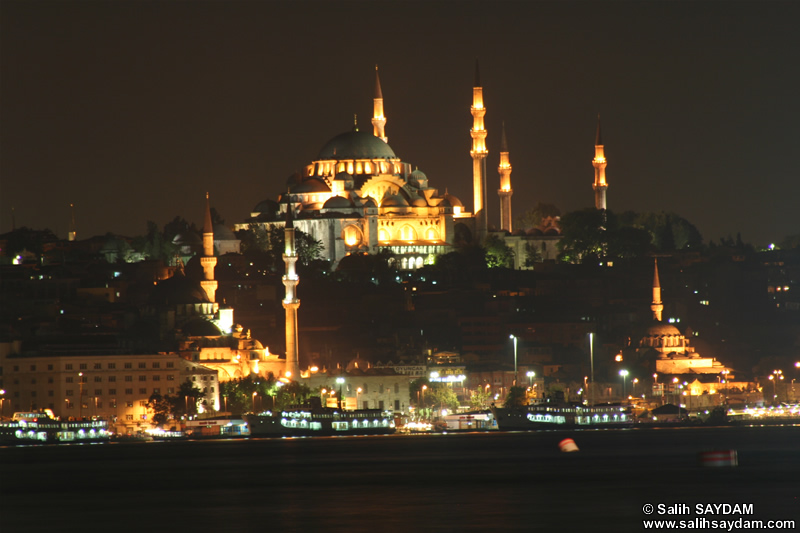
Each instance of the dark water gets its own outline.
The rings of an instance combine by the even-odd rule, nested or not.
[[[800,427],[689,429],[447,434],[411,436],[233,440],[0,448],[0,532],[104,530],[112,531],[390,531],[643,531],[643,504],[753,503],[755,513],[749,519],[800,519]],[[698,467],[697,453],[713,449],[737,449],[740,466],[732,468]],[[565,437],[573,438],[581,451],[562,454],[557,445]]]

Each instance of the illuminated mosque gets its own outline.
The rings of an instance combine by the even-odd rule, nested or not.
[[[324,246],[323,257],[335,265],[344,257],[353,253],[375,254],[383,250],[391,251],[400,270],[411,270],[433,263],[435,256],[451,252],[456,243],[482,243],[489,233],[487,217],[487,131],[483,120],[486,112],[477,62],[470,111],[473,118],[470,155],[472,159],[473,211],[468,212],[461,200],[432,186],[426,174],[400,158],[388,144],[383,94],[376,66],[373,105],[372,132],[360,130],[357,121],[352,130],[336,136],[326,143],[312,162],[287,180],[286,190],[277,201],[264,200],[255,207],[246,221],[235,226],[236,230],[246,230],[253,226],[282,226],[286,211],[291,208],[295,214],[294,227],[319,241]],[[561,236],[556,220],[548,220],[539,228],[513,233],[511,202],[511,167],[505,130],[503,126],[501,138],[498,193],[501,229],[496,233],[515,251],[516,261],[515,268],[524,268],[525,246],[536,246],[542,259],[555,259],[557,252],[555,244]],[[598,209],[606,209],[605,160],[598,121],[594,180],[595,204]]]

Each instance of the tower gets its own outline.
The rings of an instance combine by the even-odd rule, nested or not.
[[[510,178],[512,168],[510,164],[505,127],[504,121],[502,124],[501,138],[500,159],[498,170],[500,178],[500,189],[497,191],[500,198],[500,221],[501,229],[512,233],[511,197],[513,194]]]
[[[203,270],[204,278],[201,282],[201,286],[205,291],[210,302],[215,303],[215,293],[219,283],[215,280],[214,273],[217,259],[214,255],[214,237],[212,220],[210,210],[209,195],[207,191],[206,196],[206,205],[203,229],[203,255],[200,259],[200,263]]]
[[[657,263],[657,259],[655,259],[654,268],[654,276],[652,292],[653,292],[653,301],[651,305],[651,309],[653,313],[653,319],[660,322],[662,319],[663,304],[661,300],[661,290]]]
[[[68,241],[75,241],[77,237],[75,218],[74,208],[74,204],[70,203],[71,216],[70,223],[70,228],[68,234]]]
[[[479,242],[483,242],[488,232],[488,223],[485,203],[486,193],[486,158],[488,154],[486,147],[487,132],[484,125],[484,118],[486,111],[483,101],[483,91],[480,81],[478,63],[476,59],[475,78],[473,89],[473,103],[471,109],[471,113],[473,117],[473,127],[470,132],[472,140],[472,147],[470,154],[473,160],[474,215],[477,238]]]
[[[595,167],[593,188],[595,192],[595,208],[599,210],[603,210],[607,209],[606,198],[606,191],[608,187],[605,175],[605,170],[607,163],[604,154],[604,148],[601,135],[601,131],[600,116],[598,115],[596,138],[595,145],[595,156],[591,164]]]
[[[385,134],[385,129],[386,119],[384,113],[382,92],[378,70],[378,66],[376,64],[375,69],[374,109],[372,123],[374,128],[373,132],[375,136],[388,143],[388,139]]]
[[[295,247],[295,231],[292,220],[292,208],[290,203],[287,207],[286,219],[284,231],[285,243],[285,250],[283,256],[285,264],[285,274],[282,279],[285,287],[285,297],[282,303],[285,310],[286,366],[285,370],[286,376],[296,380],[299,376],[298,332],[297,311],[300,305],[300,301],[297,297],[296,290],[299,278],[296,272],[296,263],[298,259]]]

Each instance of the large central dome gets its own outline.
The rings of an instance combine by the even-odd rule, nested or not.
[[[351,131],[339,135],[330,140],[321,150],[317,160],[379,159],[397,159],[397,157],[389,145],[371,133],[358,131]]]

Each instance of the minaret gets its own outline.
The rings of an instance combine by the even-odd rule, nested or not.
[[[204,278],[201,282],[201,286],[205,290],[210,302],[215,303],[215,293],[219,283],[215,280],[214,273],[217,259],[214,255],[214,238],[213,227],[210,210],[209,195],[207,191],[206,196],[206,206],[203,230],[203,256],[199,259],[204,273]]]
[[[290,203],[287,207],[285,227],[285,250],[283,256],[285,264],[285,274],[282,279],[285,287],[285,297],[282,303],[285,310],[286,360],[285,372],[287,377],[295,380],[299,378],[298,330],[297,313],[300,303],[296,293],[296,287],[299,282],[299,278],[296,272],[296,263],[298,259],[295,247],[295,232],[292,221],[292,208]]]
[[[497,191],[500,198],[500,219],[501,229],[512,233],[511,197],[513,194],[510,178],[512,168],[510,164],[505,127],[504,121],[502,124],[501,138],[500,159],[498,170],[500,178],[500,189]]]
[[[598,117],[595,148],[595,156],[592,162],[595,169],[594,176],[594,181],[593,188],[595,192],[595,208],[599,210],[603,210],[607,209],[606,198],[606,190],[608,186],[605,175],[605,170],[607,163],[604,154],[604,150],[601,133],[600,117],[598,113]]]
[[[483,101],[483,92],[480,80],[478,63],[476,59],[475,76],[473,91],[473,104],[471,108],[471,113],[473,117],[473,127],[470,132],[472,139],[472,148],[470,152],[473,162],[474,213],[477,238],[479,242],[483,242],[488,232],[488,223],[485,203],[486,193],[486,158],[488,154],[486,147],[486,140],[487,132],[484,125],[484,116],[486,112]]]
[[[374,102],[374,115],[372,119],[372,123],[374,127],[374,135],[388,144],[388,139],[385,134],[385,129],[386,119],[384,115],[383,98],[377,64],[375,67],[375,79]]]
[[[74,208],[74,204],[70,203],[71,216],[70,227],[68,234],[68,241],[76,241],[77,237]]]
[[[651,309],[653,312],[653,319],[660,322],[662,318],[663,305],[661,299],[661,289],[658,271],[657,259],[655,259],[654,273],[653,288],[652,287],[653,295],[653,301],[651,305]]]

